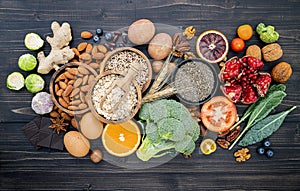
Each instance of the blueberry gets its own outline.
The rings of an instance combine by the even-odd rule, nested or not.
[[[268,158],[272,158],[274,155],[274,151],[272,149],[268,149],[268,151],[267,149],[265,153],[267,157]]]
[[[260,156],[261,155],[265,154],[265,149],[263,147],[259,147],[257,148],[257,152]]]
[[[264,146],[266,147],[270,147],[271,143],[269,140],[265,140],[263,143]]]
[[[107,41],[109,41],[113,39],[113,34],[110,32],[105,32],[104,35],[104,39]]]
[[[102,36],[103,34],[103,30],[101,28],[97,28],[99,29],[96,29],[96,33],[98,36]]]
[[[96,34],[93,38],[94,42],[98,42],[100,39]]]

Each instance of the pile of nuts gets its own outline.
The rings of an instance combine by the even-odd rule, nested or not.
[[[216,142],[220,147],[224,149],[228,149],[231,143],[235,141],[235,140],[240,134],[240,130],[241,132],[240,126],[237,127],[231,130],[226,131],[223,133],[218,135],[218,137],[216,141]]]
[[[105,46],[103,45],[97,45],[93,46],[92,44],[86,42],[82,42],[76,47],[78,48],[72,48],[72,49],[75,54],[75,58],[70,61],[73,62],[80,62],[88,65],[95,70],[99,75],[100,71],[100,65],[105,56],[109,53],[109,52]]]
[[[57,101],[60,105],[62,107],[71,112],[68,113],[72,113],[74,111],[79,111],[84,110],[88,108],[87,99],[87,94],[93,81],[94,81],[96,72],[92,72],[91,68],[87,69],[88,66],[83,64],[66,67],[60,75],[55,79],[53,84],[54,88],[53,92]]]
[[[50,117],[53,119],[57,119],[57,118],[61,119],[63,118],[65,122],[71,123],[72,127],[76,128],[77,130],[78,128],[78,123],[72,114],[69,114],[63,111],[55,105],[53,108],[53,109],[50,113]]]
[[[234,153],[234,157],[237,157],[234,159],[238,162],[244,162],[250,159],[251,158],[251,154],[249,153],[249,149],[247,148],[243,148],[239,150],[238,150]]]

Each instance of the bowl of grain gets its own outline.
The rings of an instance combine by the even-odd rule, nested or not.
[[[93,81],[97,76],[97,72],[93,69],[87,65],[79,62],[73,63],[68,63],[60,67],[52,76],[50,81],[49,90],[53,101],[56,106],[63,112],[67,113],[71,115],[79,114],[83,114],[89,110],[86,97],[91,85]]]
[[[213,65],[206,62],[201,59],[193,58],[185,60],[179,64],[177,66],[172,76],[172,82],[176,90],[176,95],[179,99],[179,100],[188,105],[200,105],[212,98],[216,93],[219,82],[217,73],[216,69]]]
[[[107,54],[105,58],[103,60],[100,66],[100,73],[102,73],[110,70],[119,71],[123,71],[126,75],[128,71],[131,63],[138,61],[140,65],[140,69],[139,73],[140,74],[135,77],[135,81],[137,82],[141,89],[142,93],[149,87],[151,81],[152,75],[152,69],[151,64],[149,60],[146,55],[139,50],[134,48],[128,47],[121,47],[123,48],[118,48],[111,52]]]
[[[134,80],[130,83],[129,91],[125,94],[118,86],[114,86],[114,82],[124,77],[126,73],[121,71],[109,70],[110,71],[103,72],[96,78],[90,89],[88,93],[88,104],[91,111],[98,119],[104,123],[110,124],[114,124],[121,123],[133,118],[141,107],[141,103],[142,95],[140,85]],[[112,87],[111,91],[107,91]],[[116,104],[118,104],[116,108]]]

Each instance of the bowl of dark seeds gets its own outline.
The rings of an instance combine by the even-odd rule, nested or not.
[[[215,95],[219,82],[216,70],[214,66],[200,59],[189,59],[185,60],[178,65],[173,74],[172,79],[172,83],[176,90],[176,95],[179,99],[179,100],[188,105],[200,105],[212,98]]]

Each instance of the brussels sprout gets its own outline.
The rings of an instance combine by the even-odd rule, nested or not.
[[[30,50],[37,50],[41,48],[43,46],[44,42],[38,34],[34,33],[28,33],[25,37],[24,42],[26,47]]]
[[[44,81],[42,77],[36,74],[30,74],[30,75],[26,77],[25,81],[25,85],[27,90],[32,93],[36,93],[42,90],[44,87],[45,82]]]
[[[36,56],[34,56],[30,54],[23,54],[23,55],[19,57],[18,64],[19,68],[25,71],[29,71],[33,70],[36,66],[37,65],[37,61],[35,57]]]
[[[23,86],[24,88],[24,79],[23,75],[19,72],[15,72],[11,73],[7,78],[6,83],[7,88],[11,89],[12,90],[20,90]]]
[[[53,102],[49,93],[45,92],[39,92],[33,97],[31,105],[32,109],[38,114],[42,114],[40,115],[46,114],[51,112],[53,108]]]

